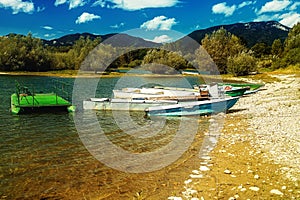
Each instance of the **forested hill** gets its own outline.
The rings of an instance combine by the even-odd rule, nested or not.
[[[279,39],[283,42],[287,38],[290,28],[279,23],[275,21],[270,21],[266,22],[257,22],[241,23],[237,23],[228,25],[224,25],[216,26],[205,29],[193,31],[193,32],[187,35],[198,42],[199,42],[204,38],[206,34],[210,34],[214,31],[216,31],[222,27],[229,32],[239,37],[248,48],[252,47],[258,43],[264,43],[271,46],[275,39]]]
[[[231,33],[239,37],[245,45],[249,48],[253,47],[256,43],[264,43],[270,47],[275,39],[279,39],[283,42],[286,38],[290,29],[290,28],[283,25],[278,22],[274,21],[269,21],[267,22],[260,22],[238,23],[227,25],[221,25],[199,30],[194,31],[186,36],[191,38],[195,40],[200,43],[206,34],[210,34],[215,31],[216,31],[222,27]],[[63,36],[59,38],[50,40],[43,40],[43,43],[52,46],[70,46],[74,45],[77,40],[81,37],[87,38],[88,36],[91,40],[98,39],[104,41],[110,37],[114,36],[114,40],[109,41],[112,46],[136,46],[153,47],[157,47],[161,45],[141,38],[135,37],[125,34],[120,34],[114,33],[102,35],[97,35],[89,33],[77,33]],[[185,37],[174,42],[183,43]]]
[[[43,43],[49,46],[57,46],[55,47],[64,46],[70,46],[74,45],[76,41],[77,41],[82,37],[86,39],[87,38],[93,40],[97,39],[102,42],[103,40],[105,44],[110,44],[115,47],[126,47],[130,46],[141,47],[147,47],[151,48],[152,47],[156,47],[160,46],[160,44],[149,41],[147,41],[141,38],[128,35],[129,34],[120,34],[114,33],[103,35],[98,35],[87,33],[75,33],[77,34],[72,34],[66,35],[56,39],[48,40],[43,40]],[[113,37],[113,39],[108,40],[106,40],[110,38]]]

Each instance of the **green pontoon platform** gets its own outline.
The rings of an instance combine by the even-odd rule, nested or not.
[[[18,83],[16,87],[17,88],[16,93],[12,94],[11,97],[11,112],[14,114],[18,114],[24,112],[29,112],[45,110],[50,111],[64,110],[70,112],[74,112],[75,110],[75,106],[74,106],[67,100],[62,97],[57,95],[57,93],[36,93],[32,92],[26,87],[21,87]]]

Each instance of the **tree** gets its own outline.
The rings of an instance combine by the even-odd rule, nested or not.
[[[228,65],[228,72],[233,75],[236,76],[240,76],[247,75],[251,72],[254,72],[256,69],[256,62],[255,58],[250,55],[246,53],[241,53],[241,54],[229,57],[227,65]]]
[[[0,70],[11,71],[21,70],[32,71],[45,71],[50,69],[50,58],[48,53],[44,47],[40,39],[33,38],[31,32],[27,36],[15,35],[12,34],[8,36],[1,37],[0,44]]]
[[[298,22],[290,31],[284,43],[284,51],[283,51],[281,59],[277,59],[279,60],[273,64],[273,68],[275,69],[279,68],[283,68],[287,67],[291,65],[300,65],[300,22]]]
[[[283,51],[283,46],[280,39],[276,39],[276,41],[275,39],[272,45],[271,52],[274,57],[278,57],[281,56],[281,55]]]
[[[188,63],[183,57],[180,52],[176,52],[163,50],[159,49],[152,49],[148,51],[143,60],[143,64],[150,64],[152,63],[161,64],[156,66],[160,66],[164,65],[172,68],[176,70],[178,70],[186,68]]]
[[[72,47],[70,51],[68,52],[69,56],[73,59],[73,63],[74,69],[79,69],[81,65],[81,64],[89,53],[92,50],[100,43],[100,39],[91,40],[89,37],[84,38],[82,35],[75,43]]]
[[[258,43],[254,45],[251,49],[253,53],[256,58],[260,58],[266,55],[269,55],[271,53],[271,49],[267,44],[263,43]]]
[[[217,66],[219,70],[220,73],[226,73],[227,71],[227,58],[230,56],[234,56],[246,50],[246,47],[244,46],[239,38],[229,32],[228,32],[223,28],[218,29],[220,30],[215,31],[211,34],[209,35],[207,34],[201,42],[202,43],[202,47],[206,50],[213,60]]]
[[[111,64],[117,58],[118,52],[117,48],[112,47],[111,45],[99,44],[98,46],[91,51],[83,62],[82,64],[82,68],[80,69],[87,70],[94,70],[96,74],[97,71],[101,71],[103,72],[107,70],[107,69]]]

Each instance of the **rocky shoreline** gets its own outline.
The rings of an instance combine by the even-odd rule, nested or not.
[[[207,147],[200,156],[202,161],[199,168],[192,171],[190,175],[184,182],[185,186],[181,194],[169,197],[170,200],[191,199],[193,200],[202,199],[300,199],[300,106],[300,77],[295,75],[273,75],[278,81],[266,84],[262,91],[247,97],[241,98],[229,113],[224,117],[220,115],[211,119],[211,127],[215,127],[215,136],[211,130],[207,135],[210,141],[215,141],[216,145],[214,149]]]

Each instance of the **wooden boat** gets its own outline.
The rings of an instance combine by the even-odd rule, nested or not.
[[[11,97],[11,111],[13,114],[17,114],[27,112],[39,111],[44,110],[51,111],[64,110],[70,112],[74,112],[75,110],[75,106],[74,106],[68,101],[62,97],[57,95],[57,93],[35,93],[34,90],[30,91],[27,87],[22,86],[22,88],[18,83],[16,86],[16,93],[12,94]]]
[[[214,99],[202,101],[191,102],[181,103],[174,105],[159,106],[151,107],[147,108],[145,111],[148,116],[180,116],[199,115],[203,115],[224,112],[231,108],[238,101],[239,97],[228,97],[230,98],[220,99]]]

